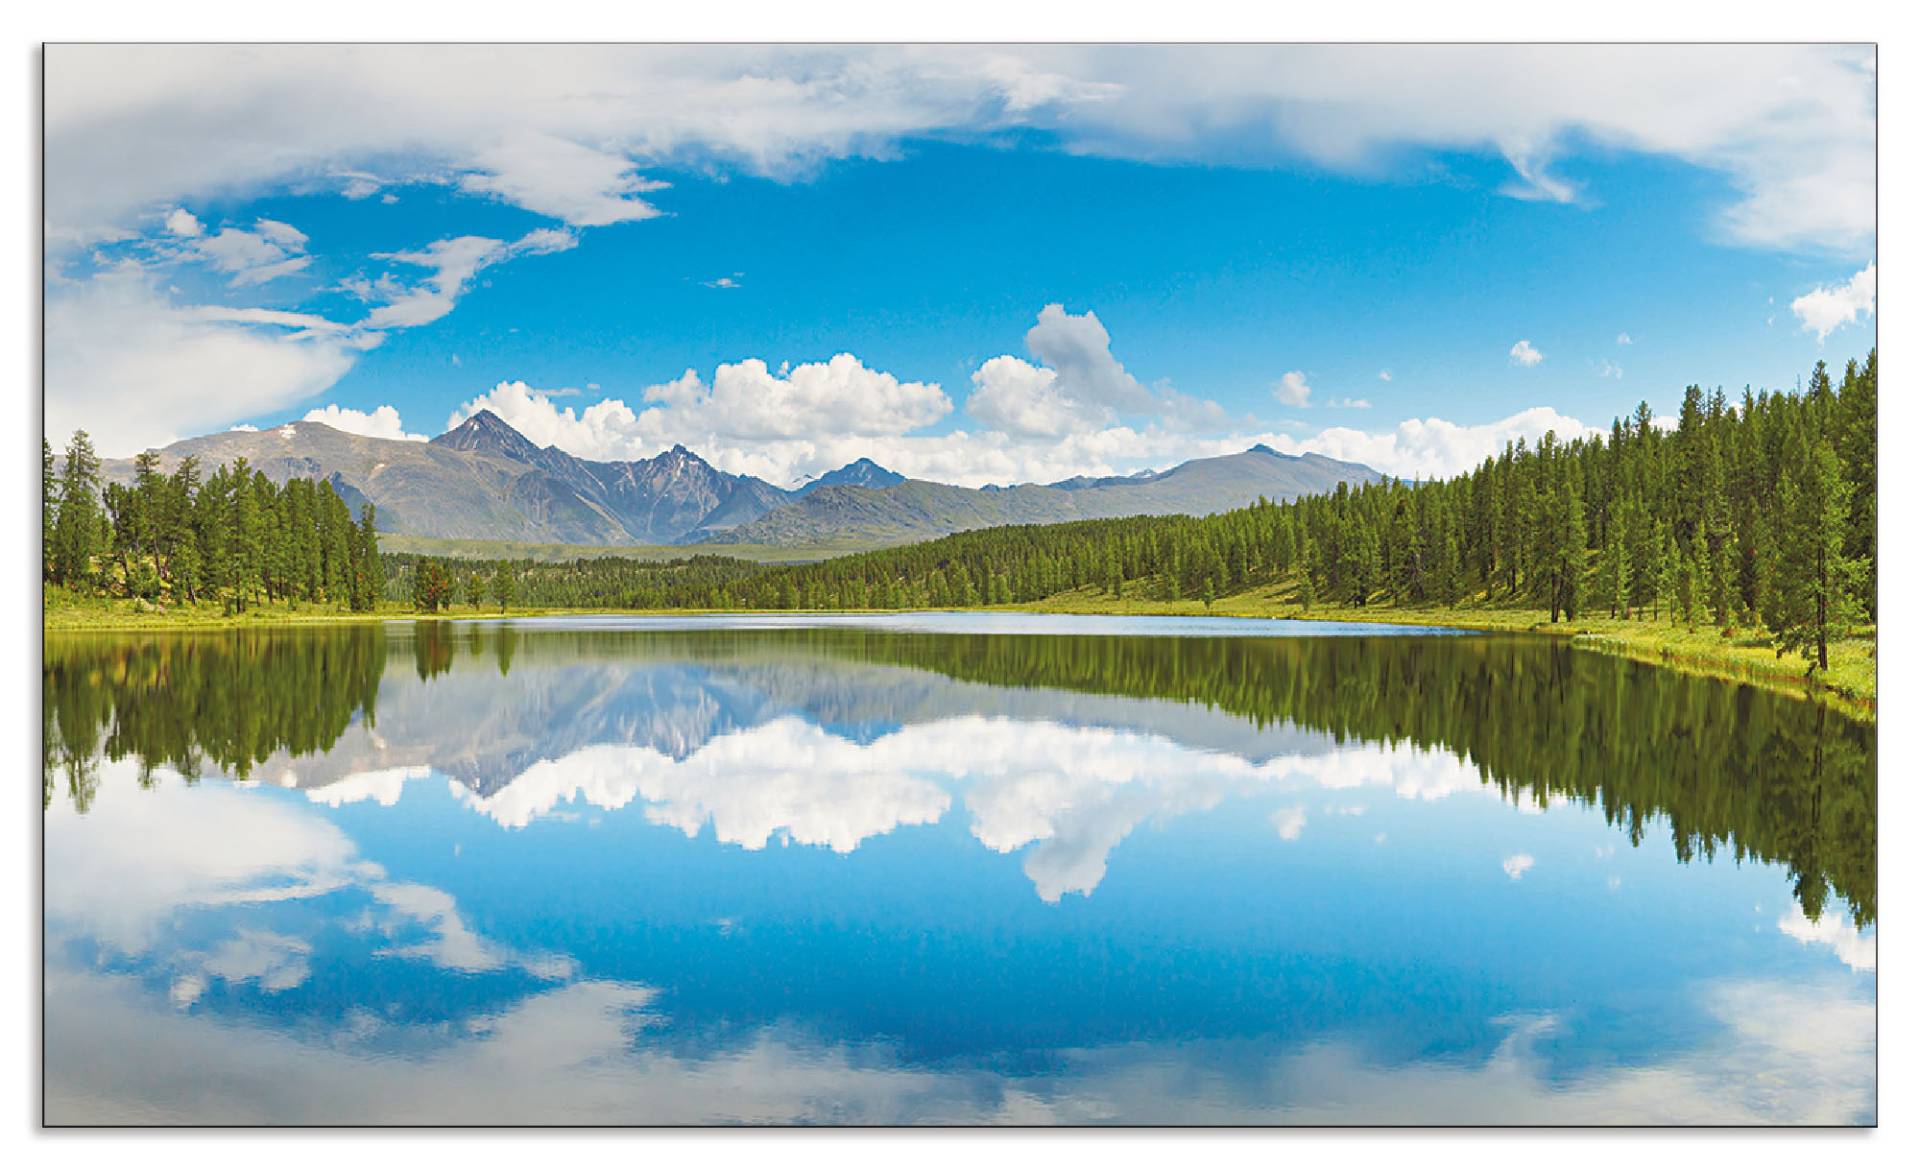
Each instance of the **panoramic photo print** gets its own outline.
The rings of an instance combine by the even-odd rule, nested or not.
[[[1873,1126],[1878,1125],[1877,49],[1871,44],[539,45],[54,44],[44,47],[40,1120],[44,1126]]]

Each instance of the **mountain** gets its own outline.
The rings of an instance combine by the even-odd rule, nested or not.
[[[1193,460],[1164,471],[1129,476],[1079,477],[1050,484],[970,489],[919,480],[905,480],[885,488],[825,485],[752,521],[703,538],[709,542],[796,545],[855,541],[890,544],[929,539],[957,531],[1008,524],[1042,523],[1148,514],[1206,514],[1244,506],[1263,496],[1278,501],[1332,490],[1341,482],[1356,484],[1380,478],[1371,468],[1314,454],[1288,457],[1261,444],[1238,454]]]
[[[880,488],[890,487],[905,481],[906,477],[863,457],[809,481],[792,490],[791,494],[796,497],[802,497],[822,487],[835,486],[850,486]]]
[[[1165,471],[976,489],[907,478],[868,459],[859,459],[789,492],[752,476],[724,473],[679,444],[649,459],[599,462],[538,445],[485,409],[429,442],[369,438],[305,420],[259,431],[233,431],[177,442],[159,451],[163,472],[194,455],[206,469],[241,458],[276,482],[298,477],[327,481],[351,508],[373,503],[381,530],[425,537],[598,545],[661,544],[875,545],[901,543],[994,525],[1171,513],[1203,514],[1241,506],[1261,496],[1281,500],[1379,477],[1368,468],[1315,455],[1285,456],[1261,445],[1236,455],[1190,461]],[[131,481],[132,460],[105,460],[102,468],[109,480]]]
[[[553,447],[539,448],[491,412],[483,410],[428,444],[532,467],[616,521],[625,535],[607,543],[674,543],[691,537],[716,533],[758,517],[789,500],[790,494],[758,478],[721,472],[680,444],[650,459],[622,462],[595,462],[581,459]]]
[[[381,530],[433,537],[585,544],[664,544],[715,533],[756,518],[792,499],[790,494],[757,478],[723,473],[680,445],[653,458],[626,462],[589,462],[552,447],[539,447],[491,412],[483,410],[429,443],[371,438],[304,421],[260,431],[233,431],[178,442],[160,450],[162,468],[169,471],[187,456],[197,456],[206,468],[242,457],[277,483],[297,476],[325,480],[352,506],[373,502]],[[109,479],[131,480],[132,460],[106,460],[102,468]]]

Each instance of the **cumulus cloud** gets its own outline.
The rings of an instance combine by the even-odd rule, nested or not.
[[[303,421],[322,423],[337,430],[375,438],[425,442],[428,436],[406,432],[397,409],[390,405],[382,405],[369,412],[340,407],[335,403],[311,410],[305,414]]]
[[[1307,822],[1307,812],[1303,806],[1289,806],[1274,810],[1269,819],[1281,840],[1292,841],[1299,839]]]
[[[505,382],[457,407],[448,420],[451,427],[482,409],[491,410],[539,445],[554,445],[586,459],[649,458],[674,443],[682,443],[723,470],[792,485],[865,456],[908,476],[968,486],[1052,482],[1078,475],[1114,475],[1167,467],[1192,459],[1238,454],[1259,443],[1291,456],[1312,453],[1357,463],[1394,476],[1431,478],[1466,471],[1514,440],[1536,441],[1549,430],[1564,439],[1601,432],[1548,407],[1531,408],[1486,424],[1461,424],[1440,418],[1408,419],[1383,432],[1339,426],[1308,434],[1255,430],[1200,435],[1160,425],[1113,425],[1055,434],[1040,424],[1014,432],[954,430],[939,434],[902,433],[945,416],[934,397],[938,386],[899,382],[843,354],[853,384],[869,384],[883,391],[865,397],[837,398],[782,387],[763,404],[722,409],[723,386],[810,379],[796,366],[783,380],[761,361],[739,362],[710,386],[695,371],[644,392],[639,410],[617,397],[578,407],[562,404],[579,391],[535,388],[522,381]],[[1029,412],[1047,408],[1045,398],[1027,401]]]
[[[1185,395],[1164,385],[1149,390],[1111,354],[1111,336],[1092,310],[1075,316],[1057,303],[1045,306],[1024,339],[1037,364],[1007,354],[986,361],[972,375],[974,390],[965,403],[967,413],[995,432],[1022,438],[1054,438],[1111,424],[1120,419],[1150,416],[1156,425],[1179,431],[1224,424],[1227,415],[1218,404]]]
[[[971,374],[975,389],[965,404],[970,415],[1005,433],[1026,437],[1052,437],[1066,434],[1078,426],[1098,426],[1110,416],[1095,405],[1077,402],[1059,390],[1056,372],[1036,366],[1010,354],[989,359]]]
[[[1627,332],[1623,331],[1616,336],[1616,344],[1622,346],[1629,346],[1633,344],[1633,339]]]
[[[1404,477],[1420,476],[1428,478],[1451,475],[1469,469],[1504,448],[1507,443],[1524,439],[1532,443],[1550,431],[1562,439],[1599,434],[1597,429],[1548,407],[1533,407],[1488,424],[1464,425],[1438,418],[1406,419],[1391,431],[1372,433],[1341,427],[1328,428],[1311,437],[1268,436],[1264,441],[1286,454],[1315,453],[1361,463],[1387,473]]]
[[[1292,407],[1305,407],[1309,405],[1312,391],[1302,371],[1288,371],[1272,387],[1273,397],[1284,405]]]
[[[1378,374],[1378,379],[1383,382],[1390,383],[1393,379],[1391,371],[1387,369],[1381,369]]]
[[[1870,263],[1845,283],[1819,286],[1795,299],[1791,304],[1792,311],[1800,321],[1803,330],[1816,332],[1822,344],[1829,334],[1840,327],[1853,324],[1873,316],[1876,310],[1877,288],[1876,264]]]
[[[1544,355],[1531,344],[1529,340],[1523,338],[1514,344],[1509,351],[1510,361],[1515,365],[1529,368],[1539,365],[1544,359]]]
[[[1604,359],[1598,363],[1596,368],[1598,376],[1603,379],[1621,380],[1625,374],[1623,368],[1612,361]]]
[[[1506,857],[1501,864],[1502,869],[1510,880],[1517,881],[1535,865],[1535,859],[1530,855],[1523,852]]]
[[[198,237],[202,234],[203,226],[195,215],[183,208],[174,208],[165,217],[165,227],[172,235],[188,238]]]
[[[1326,402],[1326,406],[1332,409],[1372,409],[1372,403],[1366,398],[1343,397]]]
[[[1403,172],[1423,152],[1469,151],[1506,159],[1514,174],[1504,191],[1523,198],[1596,200],[1554,170],[1576,141],[1675,159],[1724,175],[1732,195],[1711,226],[1730,241],[1767,246],[1868,250],[1875,230],[1875,61],[1872,46],[1730,45],[808,46],[651,46],[277,45],[55,45],[46,65],[48,205],[55,239],[83,239],[156,204],[313,174],[365,174],[378,168],[452,186],[586,226],[654,215],[641,165],[681,161],[791,179],[833,158],[890,156],[902,141],[931,134],[982,137],[1016,127],[1039,130],[1078,154],[1260,166],[1300,161],[1362,177]],[[1730,76],[1768,77],[1769,85],[1727,86]]]
[[[696,443],[710,451],[739,451],[781,441],[813,446],[821,435],[829,442],[856,443],[865,438],[893,436],[933,423],[951,412],[951,403],[937,383],[904,381],[887,372],[871,369],[850,354],[840,354],[824,362],[808,362],[777,374],[760,358],[719,365],[710,384],[690,369],[674,381],[646,388],[639,410],[618,398],[607,398],[578,410],[553,402],[560,392],[534,389],[523,382],[503,382],[454,410],[449,427],[486,408],[541,445],[555,445],[583,457],[606,459],[644,458],[675,442]]]

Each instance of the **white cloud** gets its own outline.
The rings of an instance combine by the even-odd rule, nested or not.
[[[1523,338],[1514,344],[1509,351],[1510,360],[1512,364],[1529,368],[1536,366],[1544,360],[1544,355],[1531,344],[1529,340]]]
[[[1497,454],[1509,442],[1523,438],[1534,442],[1550,430],[1562,439],[1599,434],[1598,430],[1548,407],[1534,407],[1488,424],[1464,425],[1437,418],[1404,420],[1391,432],[1370,433],[1342,427],[1328,428],[1311,437],[1269,436],[1261,440],[1286,454],[1312,452],[1364,464],[1382,472],[1403,477],[1449,476],[1471,468],[1488,456]]]
[[[1109,420],[1112,414],[1096,404],[1077,401],[1062,391],[1057,374],[1009,354],[987,360],[971,376],[975,388],[965,404],[969,414],[999,431],[1021,437],[1058,437],[1081,427],[1096,427]]]
[[[303,250],[308,242],[308,235],[289,224],[279,221],[263,218],[256,221],[255,230],[260,237],[278,246],[292,250]]]
[[[1713,225],[1727,239],[1764,246],[1869,249],[1875,228],[1875,66],[1871,46],[1741,45],[806,46],[688,46],[148,45],[56,45],[47,55],[47,200],[56,239],[85,238],[157,204],[314,174],[367,173],[377,159],[394,180],[443,182],[581,225],[654,215],[637,165],[680,161],[789,179],[836,157],[889,157],[903,140],[934,134],[983,136],[1022,126],[1053,135],[1066,150],[1114,157],[1263,166],[1297,160],[1360,176],[1405,172],[1410,150],[1503,155],[1515,170],[1507,193],[1536,199],[1605,198],[1605,190],[1579,192],[1553,169],[1576,141],[1677,159],[1724,175],[1732,197]],[[1732,77],[1769,79],[1764,85],[1728,85]]]
[[[380,192],[384,182],[379,175],[363,171],[339,171],[333,176],[341,180],[340,193],[346,198],[352,200],[362,200]],[[390,203],[396,201],[390,193],[383,197],[383,202]]]
[[[253,906],[356,893],[381,911],[380,929],[398,942],[383,953],[423,959],[452,970],[477,971],[516,965],[550,978],[556,966],[551,956],[523,955],[477,936],[464,922],[451,895],[430,886],[390,880],[382,867],[359,856],[356,847],[335,825],[303,806],[263,800],[239,787],[218,785],[190,788],[173,772],[157,770],[161,783],[150,791],[136,783],[137,760],[103,761],[94,805],[83,815],[64,802],[51,806],[46,824],[47,858],[72,877],[47,893],[46,920],[49,937],[83,936],[127,955],[160,954],[184,908]],[[291,983],[301,951],[263,937],[242,937],[205,955],[179,956],[191,966],[182,989],[205,988],[206,976]]]
[[[406,432],[397,409],[390,405],[382,405],[367,413],[330,403],[327,407],[310,410],[305,414],[304,421],[323,423],[337,430],[375,438],[421,442],[427,441],[428,436]]]
[[[701,282],[704,287],[725,290],[739,289],[743,286],[739,278],[741,274],[737,273],[731,276],[723,276],[710,280]]]
[[[1312,390],[1306,380],[1305,374],[1300,371],[1288,371],[1272,387],[1273,397],[1283,404],[1292,407],[1305,407],[1309,405]]]
[[[1373,404],[1368,399],[1362,398],[1344,397],[1328,401],[1325,405],[1332,409],[1371,409]]]
[[[1069,1050],[1049,1074],[1016,1077],[988,1069],[922,1067],[883,1047],[829,1042],[770,1027],[716,1050],[651,1042],[638,1024],[668,1022],[660,997],[650,988],[595,979],[544,989],[478,1013],[450,1012],[440,1043],[404,1061],[391,1058],[393,1034],[381,1028],[372,1040],[259,1027],[202,1014],[157,1010],[134,975],[107,974],[51,958],[46,986],[46,1115],[59,1124],[460,1124],[963,1124],[1438,1125],[1857,1125],[1875,1120],[1875,1010],[1871,996],[1781,983],[1709,984],[1688,995],[1683,1006],[1704,1024],[1687,1045],[1665,1045],[1629,1063],[1601,1061],[1567,1070],[1554,1060],[1551,1039],[1563,1025],[1551,1013],[1491,1020],[1496,1041],[1485,1055],[1381,1061],[1379,1053],[1339,1035],[1313,1036],[1275,1051],[1266,1063],[1238,1072],[1233,1055],[1201,1044],[1116,1043]],[[151,1060],[125,1060],[128,1036],[137,1036]],[[179,1078],[180,1068],[234,1070],[234,1075]]]
[[[749,403],[736,414],[716,404],[725,400],[718,377],[712,390],[691,370],[674,382],[647,389],[639,411],[617,397],[578,407],[560,404],[577,390],[534,388],[521,381],[503,382],[454,410],[449,426],[488,408],[533,440],[590,459],[648,458],[680,442],[723,470],[790,485],[865,456],[911,477],[969,486],[1056,481],[1078,475],[1114,475],[1167,467],[1192,459],[1237,454],[1258,443],[1290,455],[1317,453],[1398,476],[1440,477],[1465,471],[1518,438],[1535,442],[1550,429],[1562,438],[1598,434],[1597,430],[1547,407],[1535,407],[1486,424],[1459,424],[1441,418],[1409,419],[1384,432],[1333,426],[1309,435],[1252,430],[1202,436],[1158,425],[1086,428],[1054,437],[1040,421],[1019,433],[955,430],[935,435],[901,433],[905,423],[942,417],[928,390],[908,391],[913,382],[866,400],[824,400],[785,389],[763,411]],[[777,378],[762,361],[736,363],[729,385]],[[1026,410],[1037,415],[1051,405],[1045,397],[1026,399]],[[845,420],[830,426],[818,421],[828,415]],[[788,381],[801,376],[804,366],[789,371]]]
[[[370,311],[364,325],[377,329],[419,326],[436,320],[448,314],[477,272],[503,255],[503,241],[479,236],[463,236],[436,241],[422,250],[375,254],[374,258],[429,270],[429,275],[411,288],[396,282],[364,286],[367,295],[385,294],[386,302]]]
[[[1061,303],[1045,305],[1025,337],[1027,349],[1041,364],[1055,372],[1060,390],[1070,399],[1121,412],[1143,412],[1156,405],[1154,398],[1111,354],[1111,336],[1092,310],[1078,315],[1067,313]]]
[[[600,745],[539,762],[484,797],[450,781],[453,796],[507,828],[521,828],[578,800],[605,810],[642,802],[646,818],[696,836],[710,825],[717,841],[756,851],[778,839],[845,852],[900,827],[938,822],[950,808],[949,790],[962,791],[974,838],[996,853],[1023,852],[1021,867],[1045,902],[1092,892],[1105,877],[1109,855],[1138,825],[1216,806],[1228,795],[1387,786],[1402,799],[1436,800],[1466,791],[1499,798],[1467,760],[1405,744],[1276,757],[1257,764],[1229,754],[1195,750],[1156,734],[1026,720],[969,716],[910,725],[867,742],[852,741],[791,716],[709,739],[680,759],[650,746]],[[1304,808],[1282,809],[1272,818],[1276,833],[1291,841],[1305,824]]]
[[[1837,913],[1824,914],[1818,922],[1809,919],[1796,903],[1776,923],[1780,932],[1802,943],[1827,947],[1849,968],[1856,971],[1875,971],[1877,964],[1877,932],[1871,929],[1863,930],[1855,927]]]
[[[570,250],[578,246],[579,236],[574,231],[558,228],[542,228],[532,230],[507,248],[507,256],[530,255],[546,255]]]
[[[1299,839],[1307,822],[1307,812],[1303,806],[1289,806],[1275,810],[1269,818],[1281,840],[1292,841]]]
[[[1393,378],[1390,370],[1383,369],[1378,372],[1378,380],[1388,383],[1392,382]]]
[[[868,838],[908,825],[936,823],[946,811],[951,799],[941,786],[918,772],[944,770],[931,762],[911,760],[892,736],[870,747],[851,743],[799,718],[785,718],[710,740],[681,760],[649,747],[610,745],[585,748],[559,759],[540,761],[485,798],[450,782],[453,795],[505,827],[520,828],[551,814],[560,805],[580,800],[602,809],[618,809],[640,798],[647,818],[695,837],[710,823],[717,841],[757,852],[777,838],[847,854]]]
[[[1612,361],[1604,359],[1598,363],[1596,368],[1598,376],[1603,379],[1619,380],[1623,378],[1624,372],[1622,367]]]
[[[326,390],[351,367],[361,343],[319,318],[182,307],[171,304],[146,272],[118,267],[83,282],[49,285],[46,314],[46,428],[49,435],[62,437],[79,426],[88,429],[102,455],[117,456],[228,425],[232,419],[274,411]]]
[[[820,441],[845,445],[902,433],[931,424],[951,412],[951,403],[937,384],[906,381],[864,365],[851,354],[840,354],[824,362],[803,363],[777,375],[759,358],[718,366],[710,386],[691,369],[674,381],[646,388],[638,411],[619,398],[608,398],[579,410],[554,403],[560,392],[533,389],[522,382],[504,382],[457,408],[449,418],[449,427],[486,408],[541,445],[556,445],[585,458],[626,459],[648,457],[676,441],[696,444],[708,451],[747,451],[785,440],[812,448]]]
[[[1111,355],[1109,334],[1091,310],[1081,315],[1068,314],[1062,304],[1048,304],[1026,335],[1026,346],[1039,365],[1006,354],[983,363],[971,376],[975,389],[966,403],[966,412],[993,429],[1020,436],[1059,436],[1078,428],[1096,427],[1112,421],[1118,413],[1137,413],[1152,406],[1151,394]]]
[[[1616,344],[1622,346],[1629,346],[1633,344],[1633,339],[1627,332],[1621,331],[1616,338]]]
[[[159,213],[177,251],[198,247],[238,287],[256,286],[310,267],[303,234],[271,220],[209,236],[185,206],[321,176],[355,199],[396,184],[445,184],[583,226],[651,217],[654,184],[635,168],[654,162],[800,179],[829,158],[891,158],[902,141],[934,132],[966,138],[1031,126],[1081,154],[1263,166],[1300,160],[1359,176],[1401,170],[1410,148],[1498,153],[1512,161],[1522,195],[1571,196],[1552,168],[1572,138],[1673,157],[1726,174],[1736,195],[1717,225],[1728,239],[1767,246],[1869,251],[1874,234],[1874,62],[1870,49],[1809,46],[956,46],[919,47],[381,46],[57,45],[47,53],[46,169],[49,249],[56,274],[84,242],[118,237]],[[1074,336],[1105,330],[1063,311],[1028,341],[1036,370],[1055,371],[1038,404],[1019,401],[1021,369],[997,366],[1016,381],[975,393],[984,423],[1013,439],[1069,436],[1138,414],[1167,432],[1225,425],[1218,405],[1139,385],[1103,348],[1088,351]],[[453,240],[389,255],[407,271],[345,281],[374,307],[351,339],[326,341],[340,373],[381,331],[439,320],[486,264],[569,244],[572,236],[545,228],[501,253],[462,252]],[[1026,451],[987,453],[976,469],[1048,468],[1059,461]],[[247,391],[212,416],[222,423],[271,393]],[[160,442],[179,425],[168,420],[125,444]],[[1769,86],[1725,86],[1728,75],[1773,77]],[[49,401],[69,394],[48,360]],[[834,441],[816,437],[810,459]],[[176,311],[156,296],[157,317]]]
[[[47,433],[63,436],[75,425],[87,425],[103,455],[129,454],[320,394],[351,369],[359,353],[380,345],[389,331],[430,323],[449,313],[481,269],[516,257],[549,254],[577,246],[577,235],[563,228],[537,228],[511,243],[471,235],[438,241],[420,250],[378,254],[374,258],[429,271],[425,278],[349,278],[341,287],[374,305],[358,323],[341,323],[316,314],[261,307],[178,304],[178,289],[162,289],[158,275],[167,264],[192,258],[230,276],[232,286],[254,286],[306,267],[306,233],[281,221],[259,219],[252,229],[224,228],[215,235],[147,245],[143,251],[76,280],[49,275],[47,286]],[[376,417],[360,433],[387,434]]]
[[[428,271],[428,275],[413,284],[387,273],[374,282],[356,278],[344,286],[364,300],[380,302],[360,324],[362,328],[377,330],[414,327],[436,321],[448,314],[482,269],[522,255],[546,255],[577,247],[579,237],[564,229],[537,228],[513,243],[472,235],[440,239],[419,250],[374,254],[373,258]]]
[[[1055,438],[1107,425],[1123,417],[1153,416],[1162,427],[1185,430],[1224,423],[1227,415],[1216,403],[1190,397],[1163,385],[1151,390],[1143,385],[1111,354],[1111,336],[1092,310],[1075,316],[1058,303],[1046,305],[1024,339],[1038,365],[1007,354],[986,361],[971,375],[975,388],[966,403],[966,412],[994,431],[1023,438]]]
[[[513,133],[500,141],[476,148],[467,164],[474,168],[459,176],[458,183],[462,190],[491,195],[515,206],[552,216],[574,226],[597,226],[656,217],[660,210],[637,196],[666,188],[667,184],[641,178],[634,163],[621,154],[538,131]]]
[[[197,237],[192,248],[193,254],[216,270],[229,275],[234,287],[257,285],[304,270],[312,260],[306,253],[307,236],[291,225],[261,218],[253,230],[225,227],[212,236],[202,236],[197,221],[190,235]],[[172,217],[168,229],[173,230]]]
[[[353,773],[333,782],[305,790],[308,800],[335,808],[370,800],[384,807],[390,807],[397,804],[408,781],[425,779],[431,770],[423,766],[412,766]]]
[[[1877,295],[1877,265],[1870,263],[1844,284],[1819,286],[1795,299],[1790,306],[1804,330],[1816,332],[1822,344],[1829,334],[1842,326],[1854,324],[1875,314]]]
[[[1531,855],[1524,853],[1507,856],[1502,862],[1501,868],[1511,880],[1517,881],[1535,865],[1535,860]]]
[[[207,974],[232,983],[257,982],[266,992],[284,991],[301,985],[309,976],[308,958],[312,950],[311,944],[303,940],[269,931],[242,928],[232,937],[222,941],[206,957],[203,968]],[[194,976],[187,976],[187,986],[193,988],[193,998],[205,990],[205,981]],[[176,993],[175,1002],[187,997]]]

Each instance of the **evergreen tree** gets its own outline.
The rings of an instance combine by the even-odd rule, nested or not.
[[[1844,635],[1860,613],[1853,591],[1859,575],[1859,563],[1843,553],[1851,512],[1850,490],[1831,446],[1824,438],[1813,441],[1812,449],[1781,485],[1781,520],[1774,572],[1774,599],[1768,618],[1780,653],[1798,651],[1820,670],[1828,669],[1830,643]]]
[[[375,609],[379,593],[380,558],[376,528],[376,514],[373,504],[363,504],[353,553],[351,570],[354,582],[351,609],[361,612],[369,612]]]
[[[58,482],[55,471],[55,460],[49,441],[43,435],[42,528],[43,580],[53,580],[55,570],[54,563],[55,534],[59,496]]]
[[[53,557],[55,582],[76,586],[91,585],[94,574],[93,559],[101,544],[103,513],[98,501],[100,467],[89,437],[84,430],[76,430],[65,453],[65,463],[60,482],[58,509],[55,521]]]
[[[1625,538],[1625,524],[1617,520],[1609,525],[1602,562],[1602,586],[1606,591],[1610,616],[1623,617],[1627,615],[1631,601],[1632,574]]]
[[[510,565],[503,561],[494,570],[491,581],[491,590],[492,596],[500,611],[504,613],[514,601],[515,591],[515,577]]]
[[[1656,595],[1654,617],[1658,621],[1661,604],[1666,606],[1669,622],[1678,621],[1677,608],[1681,563],[1676,543],[1671,530],[1662,524],[1658,536],[1658,552],[1656,564]]]

